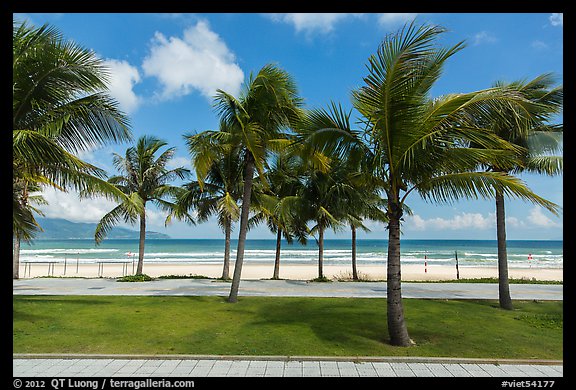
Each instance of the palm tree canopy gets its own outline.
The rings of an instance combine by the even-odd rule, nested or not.
[[[553,119],[562,112],[563,104],[563,85],[555,86],[556,78],[552,73],[546,73],[528,81],[520,80],[508,84],[501,82],[495,83],[498,87],[511,89],[516,91],[526,99],[534,103],[532,111],[524,111],[517,114],[521,119],[512,126],[495,118],[488,124],[496,134],[514,144],[524,148],[519,156],[521,161],[508,171],[515,173],[526,171],[535,172],[541,174],[554,175],[562,173],[563,169],[562,146],[563,124],[549,124]],[[496,170],[500,167],[491,167]]]
[[[176,199],[185,191],[180,187],[169,184],[176,179],[185,179],[190,172],[186,169],[181,167],[168,170],[166,166],[175,153],[175,147],[167,148],[159,156],[155,155],[168,143],[151,136],[141,136],[135,146],[129,147],[123,156],[114,153],[113,162],[120,175],[111,177],[107,180],[126,195],[125,200],[103,217],[96,228],[95,239],[97,243],[101,242],[113,226],[121,220],[133,224],[141,214],[145,212],[145,205],[149,200],[165,212],[172,213],[176,207],[176,203],[165,199],[169,198]],[[89,196],[90,192],[86,192],[84,196]]]
[[[304,131],[304,139],[334,148],[363,151],[372,158],[371,165],[396,212],[401,209],[408,194],[415,190],[426,200],[444,203],[450,203],[461,198],[493,197],[495,187],[511,196],[533,201],[549,209],[554,209],[552,204],[532,193],[521,180],[489,172],[473,172],[477,167],[484,165],[514,166],[522,148],[497,136],[491,128],[482,126],[496,111],[517,114],[523,110],[532,112],[538,109],[538,103],[527,99],[515,89],[496,87],[474,92],[445,95],[434,99],[430,98],[430,90],[441,74],[444,62],[464,47],[463,41],[447,48],[437,47],[435,40],[446,31],[443,27],[424,25],[417,27],[412,23],[382,42],[376,54],[369,58],[364,85],[352,92],[352,104],[361,115],[364,128],[362,132],[347,131],[345,117],[337,108],[332,108],[334,120],[322,124],[322,114],[313,119],[317,126],[312,133]],[[521,119],[519,115],[501,115],[501,122],[510,125]]]
[[[271,232],[276,233],[280,230],[288,243],[292,243],[295,237],[302,245],[307,242],[308,229],[305,221],[295,208],[294,203],[303,187],[303,182],[305,175],[306,165],[304,159],[289,148],[272,156],[266,176],[259,175],[254,181],[251,205],[255,215],[249,220],[249,229],[264,221]]]
[[[254,159],[255,166],[259,174],[263,175],[267,157],[271,151],[278,151],[289,145],[290,141],[286,139],[286,130],[298,120],[301,116],[302,99],[298,96],[298,89],[290,74],[274,65],[268,64],[261,69],[256,76],[251,74],[249,80],[245,83],[238,99],[222,90],[217,91],[214,105],[221,120],[220,131],[220,140],[225,139],[230,143],[243,146],[244,153]],[[196,172],[203,176],[201,172]],[[205,157],[210,158],[209,154]]]
[[[530,81],[523,80],[515,81],[507,84],[503,82],[499,82],[495,83],[495,87],[505,88],[513,90],[520,94],[525,98],[535,103],[531,112],[520,112],[515,115],[526,122],[517,122],[515,126],[506,126],[509,124],[494,120],[491,124],[495,133],[501,137],[515,143],[522,143],[526,148],[525,140],[535,131],[562,131],[562,127],[557,125],[548,125],[553,116],[558,114],[562,111],[563,103],[563,85],[555,86],[556,78],[552,73],[546,73],[536,77]]]
[[[47,204],[46,200],[38,193],[41,189],[39,185],[32,182],[28,182],[21,180],[15,180],[13,184],[13,232],[17,232],[20,239],[30,243],[38,231],[42,231],[41,227],[34,218],[34,213],[43,216],[43,212],[32,205],[43,205]]]
[[[14,220],[22,222],[14,225],[14,231],[30,236],[32,227],[37,225],[30,210],[24,210],[27,206],[28,189],[41,185],[48,185],[61,190],[72,188],[81,191],[89,189],[105,192],[109,198],[120,199],[123,195],[101,180],[105,175],[104,171],[79,159],[73,154],[81,150],[89,150],[103,144],[131,139],[128,119],[117,107],[117,103],[106,93],[107,71],[102,61],[92,52],[64,39],[61,33],[48,25],[37,28],[14,22],[13,29],[13,183],[14,197],[22,200],[14,203]],[[27,233],[21,230],[27,226]]]
[[[216,147],[204,149],[215,139],[205,136],[209,133],[204,132],[197,134],[184,136],[189,149],[189,153],[193,156],[192,162],[194,166],[197,160],[202,160],[199,155],[203,153],[213,153],[214,157],[210,159],[211,165],[208,169],[205,177],[187,183],[183,186],[185,190],[178,198],[179,207],[176,214],[178,218],[190,210],[195,210],[199,222],[207,221],[210,216],[216,214],[218,223],[223,230],[227,220],[237,221],[240,214],[238,203],[242,196],[243,166],[238,148]]]
[[[107,89],[108,71],[102,61],[93,52],[65,39],[55,28],[45,25],[39,28],[33,28],[24,23],[18,24],[14,23],[13,36],[13,130],[35,130],[48,137],[57,139],[58,143],[67,150],[74,152],[91,149],[105,143],[129,141],[131,137],[127,117],[119,111],[116,101],[103,91]]]

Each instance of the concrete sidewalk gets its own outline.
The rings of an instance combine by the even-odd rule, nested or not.
[[[165,279],[146,282],[118,282],[114,279],[102,278],[87,279],[81,278],[34,278],[13,280],[13,295],[121,295],[228,296],[230,289],[230,283],[209,279]],[[344,297],[385,298],[387,289],[385,282],[344,282],[316,283],[298,280],[241,280],[239,296],[282,296],[305,297]],[[464,299],[498,299],[498,284],[492,283],[410,283],[406,282],[401,284],[403,298]],[[521,284],[510,284],[511,298],[526,300],[563,300],[563,285]]]
[[[480,360],[459,360],[406,358],[374,359],[363,361],[351,358],[329,358],[293,357],[264,359],[264,357],[246,358],[213,357],[201,358],[110,358],[31,358],[14,357],[13,362],[13,377],[212,377],[506,377],[510,378],[563,377],[563,364],[540,364],[504,362],[498,364]]]

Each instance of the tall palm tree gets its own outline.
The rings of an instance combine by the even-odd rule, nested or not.
[[[563,86],[554,87],[555,81],[552,74],[543,74],[529,81],[518,81],[507,84],[500,82],[495,86],[516,91],[525,98],[535,103],[532,111],[523,110],[517,113],[513,113],[500,111],[491,116],[485,126],[491,128],[498,136],[520,147],[518,158],[518,163],[511,167],[493,165],[488,168],[492,171],[515,174],[523,172],[530,172],[549,175],[561,174],[563,169],[563,156],[551,155],[560,151],[561,144],[554,135],[563,131],[562,125],[550,125],[549,120],[555,115],[561,112],[563,100]],[[513,309],[509,286],[506,240],[505,212],[504,195],[501,191],[495,190],[498,251],[499,303],[501,308],[509,310]],[[511,126],[500,118],[513,115],[522,118]]]
[[[113,160],[114,165],[121,174],[107,180],[126,195],[127,201],[121,203],[101,218],[95,230],[95,240],[98,244],[105,238],[110,229],[122,219],[126,222],[134,224],[139,218],[139,254],[136,275],[142,274],[143,270],[146,224],[146,202],[151,202],[166,212],[171,213],[175,210],[177,204],[166,199],[167,196],[177,200],[183,188],[169,184],[176,179],[185,179],[190,171],[181,167],[169,170],[165,167],[175,153],[175,147],[168,148],[156,157],[156,153],[168,143],[151,136],[143,136],[138,139],[136,145],[127,149],[124,157],[115,153]]]
[[[211,166],[202,181],[192,181],[184,185],[185,190],[178,198],[178,208],[185,213],[192,209],[196,210],[198,222],[206,222],[212,215],[216,214],[218,224],[222,229],[225,235],[225,245],[223,267],[221,278],[226,280],[230,278],[229,272],[230,266],[230,241],[233,223],[238,220],[240,213],[239,203],[242,192],[242,180],[243,168],[238,148],[225,151],[217,148],[213,149],[220,155],[212,161]],[[202,150],[204,143],[211,142],[207,132],[193,135],[186,135],[185,139],[194,164]]]
[[[283,151],[275,156],[265,177],[259,176],[255,179],[253,195],[253,202],[255,214],[249,221],[249,228],[264,221],[271,232],[276,234],[276,247],[274,267],[272,279],[279,279],[282,236],[291,245],[296,238],[301,245],[307,244],[308,229],[305,223],[295,211],[293,203],[302,187],[302,179],[304,166],[302,158],[296,154]]]
[[[64,191],[70,189],[81,191],[87,188],[103,191],[112,199],[121,199],[123,195],[103,180],[104,171],[79,159],[74,153],[90,150],[107,143],[131,140],[128,118],[117,108],[117,103],[106,92],[108,73],[103,63],[93,52],[65,39],[55,28],[48,25],[37,28],[32,27],[25,23],[14,22],[13,29],[13,183],[14,199],[19,199],[13,203],[13,229],[15,245],[18,249],[20,239],[30,239],[40,227],[34,218],[28,199],[34,189],[39,190],[46,185]],[[14,277],[18,275],[18,252],[14,251]]]
[[[478,119],[503,107],[531,107],[532,103],[512,91],[496,88],[468,93],[447,95],[434,99],[429,98],[430,89],[440,76],[445,61],[464,48],[463,41],[447,48],[438,47],[434,42],[446,30],[439,26],[424,25],[417,27],[412,23],[384,40],[375,54],[369,58],[368,75],[364,79],[364,85],[352,93],[352,103],[362,116],[366,128],[359,138],[345,132],[332,131],[333,140],[328,140],[328,145],[365,144],[374,158],[374,174],[381,179],[387,200],[386,211],[388,219],[387,304],[387,318],[389,337],[391,345],[408,346],[414,343],[409,336],[404,316],[401,288],[400,225],[406,198],[415,191],[427,202],[449,203],[462,198],[490,198],[495,188],[509,196],[531,200],[549,209],[554,207],[551,203],[531,192],[521,180],[501,172],[473,171],[479,164],[512,165],[516,159],[517,147],[495,135],[491,130],[478,126]],[[329,130],[323,130],[321,139],[326,140]],[[513,123],[516,117],[504,118]],[[472,142],[481,147],[471,147]]]
[[[237,98],[219,89],[215,98],[215,105],[221,121],[220,131],[211,133],[213,137],[220,140],[219,144],[237,145],[241,148],[244,170],[243,176],[244,182],[237,252],[232,283],[228,302],[233,303],[237,302],[238,292],[243,262],[251,200],[252,187],[255,170],[263,176],[268,155],[272,150],[279,150],[290,143],[286,138],[285,130],[299,118],[302,101],[298,94],[296,84],[288,73],[274,65],[267,64],[254,76],[252,75]],[[196,163],[198,179],[202,177],[211,164],[211,160],[216,157],[214,153],[202,153]]]
[[[37,209],[34,205],[43,205],[47,204],[44,198],[39,194],[41,187],[33,182],[28,182],[21,179],[16,179],[13,183],[13,230],[14,234],[13,245],[13,279],[19,279],[19,263],[21,241],[31,242],[37,232],[42,230],[34,218],[33,213],[40,215],[44,215],[41,210]]]
[[[402,207],[409,193],[416,191],[426,200],[443,203],[462,198],[490,197],[494,188],[515,197],[531,200],[553,210],[553,205],[530,191],[520,180],[500,172],[471,172],[472,167],[488,162],[495,165],[506,165],[515,160],[515,152],[518,148],[500,138],[490,129],[478,127],[476,121],[488,112],[497,112],[503,107],[515,107],[532,108],[532,104],[511,91],[492,89],[464,94],[447,95],[431,101],[427,94],[440,75],[444,62],[464,47],[462,42],[448,48],[436,48],[433,41],[446,30],[438,26],[422,26],[417,28],[412,24],[382,44],[376,55],[369,58],[370,68],[363,87],[353,92],[353,103],[367,121],[374,153],[381,165],[380,173],[386,183],[389,237],[387,282],[388,286],[388,324],[391,344],[407,346],[411,344],[404,319],[401,297],[400,256],[400,223],[403,213]],[[510,123],[516,122],[517,117],[513,115],[502,119]],[[467,146],[471,142],[482,147],[476,148]]]
[[[383,223],[387,222],[386,212],[384,210],[386,199],[382,198],[377,190],[373,191],[362,192],[362,187],[354,187],[354,196],[348,199],[351,212],[346,214],[345,219],[349,225],[351,230],[351,254],[352,278],[355,282],[359,280],[357,265],[357,230],[360,229],[366,232],[370,232],[370,229],[363,224],[366,219]]]
[[[346,175],[347,173],[345,165],[342,161],[332,160],[330,169],[327,173],[320,170],[310,170],[305,178],[303,187],[299,194],[300,200],[298,208],[304,219],[311,221],[313,225],[310,229],[310,234],[317,234],[318,256],[318,279],[325,279],[323,271],[324,245],[324,235],[327,229],[331,229],[336,232],[342,229],[345,223],[346,217],[350,215],[348,208],[350,204],[349,200],[354,198],[355,191],[348,181]]]
[[[300,131],[314,135],[316,142],[303,146],[306,153],[310,152],[309,147],[322,144],[322,152],[326,157],[341,160],[343,164],[343,180],[348,184],[348,197],[342,200],[346,202],[344,208],[345,212],[343,218],[351,227],[351,248],[352,274],[353,280],[358,280],[356,257],[356,229],[369,230],[363,223],[364,219],[387,222],[386,212],[382,210],[386,200],[381,197],[382,181],[374,175],[373,156],[367,145],[361,142],[338,142],[339,140],[356,139],[359,135],[359,130],[352,130],[350,120],[352,110],[345,111],[341,105],[331,102],[327,109],[320,108],[308,111],[306,116],[301,123]],[[341,137],[333,137],[334,131]]]

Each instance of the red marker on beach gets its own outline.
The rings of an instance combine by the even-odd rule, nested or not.
[[[424,258],[425,260],[425,273],[427,273],[427,256],[426,253]]]

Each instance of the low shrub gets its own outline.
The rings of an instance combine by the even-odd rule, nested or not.
[[[325,276],[321,276],[323,277],[318,277],[311,280],[309,281],[312,282],[331,282],[331,280]]]
[[[345,272],[341,272],[333,277],[336,281],[343,282],[351,282],[356,280],[353,279],[353,275],[351,271],[347,271]],[[357,274],[358,278],[356,281],[360,282],[369,282],[378,281],[376,280],[371,279],[370,275],[367,274],[359,271]]]
[[[137,275],[128,275],[117,279],[118,282],[142,282],[151,281],[154,279],[148,275],[144,274],[139,274]]]
[[[157,278],[159,279],[213,279],[209,277],[204,275],[188,274],[190,275],[162,275]]]

